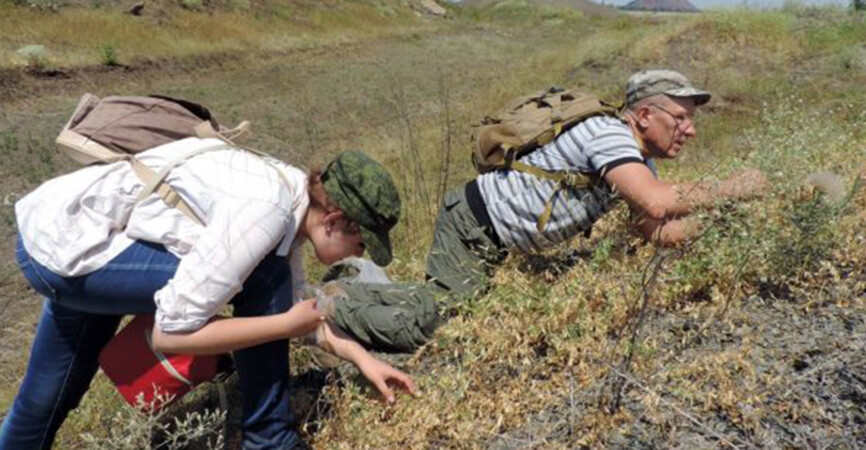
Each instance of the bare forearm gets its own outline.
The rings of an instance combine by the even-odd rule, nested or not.
[[[693,183],[683,183],[673,184],[669,186],[672,192],[671,197],[675,200],[668,210],[668,217],[674,218],[688,215],[697,210],[704,209],[711,207],[719,200],[729,197],[727,182],[707,181]]]
[[[347,361],[351,362],[357,366],[364,360],[372,357],[362,346],[348,336],[338,328],[329,322],[325,322],[319,327],[317,339],[323,348],[337,356]]]
[[[614,169],[605,176],[609,185],[613,186],[628,203],[635,213],[635,220],[639,221],[644,219],[657,220],[675,219],[689,214],[700,207],[710,205],[720,195],[722,188],[720,183],[697,183],[689,185],[685,184],[667,183],[657,179],[645,166],[638,164],[625,164]]]
[[[217,354],[249,347],[275,340],[300,337],[316,329],[323,319],[320,312],[315,309],[315,301],[309,300],[296,303],[288,312],[267,316],[231,318],[213,320],[194,332],[186,333],[166,333],[155,327],[153,333],[153,344],[156,349],[171,353],[196,354]]]
[[[317,329],[317,339],[320,346],[342,358],[353,363],[359,370],[379,391],[389,404],[395,401],[392,385],[401,388],[411,394],[415,394],[414,385],[410,377],[386,363],[376,359],[361,346],[332,324],[326,322]]]
[[[730,178],[722,181],[704,181],[687,184],[674,184],[670,186],[677,195],[677,201],[671,211],[673,217],[685,215],[697,209],[704,209],[714,206],[718,200],[728,199],[745,200],[762,196],[767,188],[767,180],[759,170],[749,169],[733,173]]]
[[[765,189],[766,181],[759,171],[749,170],[736,173],[730,178],[724,181],[708,181],[689,184],[668,183],[658,180],[643,164],[629,163],[616,167],[605,175],[606,182],[617,190],[635,212],[637,221],[647,219],[660,221],[680,218],[688,215],[696,210],[712,206],[717,200],[725,198],[745,199],[757,196]]]
[[[210,322],[201,328],[191,333],[165,333],[156,328],[154,330],[154,346],[159,350],[170,353],[193,354],[218,354],[258,345],[269,341],[290,338],[291,330],[286,321],[286,313],[269,316],[219,319]]]

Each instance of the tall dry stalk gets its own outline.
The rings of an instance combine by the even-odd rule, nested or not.
[[[403,127],[404,132],[401,136],[405,139],[403,147],[404,155],[403,161],[408,160],[407,165],[410,170],[404,170],[404,176],[409,178],[406,185],[413,187],[413,199],[426,207],[430,209],[432,197],[418,141],[415,135],[412,115],[401,84],[392,78],[389,87],[393,104],[399,120]],[[432,226],[432,218],[430,214],[421,214],[422,224],[428,228]]]
[[[436,204],[440,204],[448,187],[449,176],[451,164],[451,160],[453,145],[453,132],[454,126],[452,114],[449,82],[441,72],[438,78],[439,90],[438,90],[442,123],[439,158],[439,174]]]

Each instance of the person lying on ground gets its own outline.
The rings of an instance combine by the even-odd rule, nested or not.
[[[696,109],[710,100],[710,94],[694,87],[684,75],[670,70],[647,70],[634,74],[627,82],[625,112],[619,117],[600,115],[591,117],[566,130],[553,141],[518,159],[523,163],[550,171],[575,171],[602,181],[587,188],[562,188],[555,183],[518,170],[499,170],[482,174],[465,185],[446,193],[436,221],[432,245],[427,258],[427,284],[403,284],[343,283],[344,299],[336,303],[329,313],[336,325],[368,347],[386,351],[411,352],[428,341],[440,321],[439,307],[485,291],[492,270],[499,266],[509,251],[529,253],[545,250],[586,232],[621,199],[631,208],[635,228],[649,241],[662,246],[678,245],[697,233],[700,225],[688,216],[696,210],[713,206],[720,199],[746,199],[759,195],[767,185],[763,175],[754,169],[738,172],[722,182],[682,184],[658,180],[654,159],[676,159],[688,141],[697,135],[693,117]],[[544,212],[550,214],[542,231],[537,225]],[[548,199],[555,199],[547,211]]]
[[[318,260],[326,264],[367,251],[378,264],[389,264],[392,252],[388,233],[398,220],[401,202],[391,177],[383,167],[360,152],[343,152],[322,171],[308,174],[285,163],[231,148],[206,152],[186,160],[170,171],[167,181],[204,220],[201,226],[154,194],[137,204],[137,195],[145,187],[127,161],[91,166],[46,182],[15,205],[18,225],[17,261],[30,285],[45,297],[26,375],[0,430],[0,450],[48,449],[67,414],[79,404],[98,368],[98,356],[126,314],[156,314],[152,339],[155,349],[169,353],[212,354],[233,351],[243,399],[242,427],[244,448],[292,448],[300,442],[289,403],[288,339],[306,335],[325,325],[313,299],[292,304],[304,287],[302,243],[310,242]],[[390,402],[394,397],[389,385],[415,392],[410,377],[380,361],[340,333],[326,332],[328,346],[337,354],[352,361]],[[192,138],[154,148],[135,157],[156,171],[180,154],[220,141]],[[214,315],[227,304],[233,305],[233,317],[215,320]]]

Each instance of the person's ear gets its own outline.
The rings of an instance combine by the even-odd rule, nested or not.
[[[325,227],[326,232],[330,234],[343,218],[343,214],[340,210],[326,213],[322,221]]]
[[[647,105],[640,108],[639,109],[636,115],[638,124],[642,129],[647,129],[650,123],[649,116],[651,113],[649,105]]]

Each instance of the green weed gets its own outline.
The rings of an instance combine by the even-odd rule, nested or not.
[[[838,61],[839,67],[846,71],[866,73],[866,47],[859,45],[851,45],[840,49],[838,55]]]
[[[101,65],[108,67],[114,67],[119,65],[118,53],[117,49],[115,45],[110,43],[102,44],[98,49],[99,55]]]

